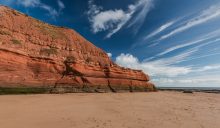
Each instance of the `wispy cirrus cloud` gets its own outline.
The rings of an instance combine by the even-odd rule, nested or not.
[[[57,0],[58,5],[59,7],[59,11],[60,11],[65,8],[65,7],[64,3],[60,0]]]
[[[44,3],[40,0],[5,0],[2,2],[1,1],[1,0],[0,1],[2,4],[3,2],[3,4],[11,6],[12,5],[18,5],[22,6],[26,8],[40,8],[48,12],[50,15],[51,16],[54,18],[60,15],[61,12],[65,7],[64,3],[60,0],[58,0],[56,1],[58,5],[58,7],[60,8],[56,9],[49,5]]]
[[[220,52],[215,52],[217,53],[209,53],[204,55],[194,56],[196,57],[191,57],[187,59],[183,60],[184,61],[190,61],[204,58],[215,56],[220,55]]]
[[[36,6],[44,5],[43,2],[42,4],[40,0],[17,0],[17,3],[24,6],[25,7],[38,7]]]
[[[190,41],[184,41],[180,44],[176,45],[164,50],[164,51],[161,52],[156,54],[156,55],[145,59],[145,61],[149,61],[151,60],[165,55],[179,50],[185,48],[192,46],[194,46],[185,50],[186,52],[188,51],[199,50],[199,48],[215,43],[220,41],[220,30],[216,30],[207,34],[200,35],[194,39]],[[184,61],[186,60],[181,60]],[[188,60],[190,60],[189,58]]]
[[[162,56],[166,54],[170,53],[174,51],[176,51],[182,48],[193,45],[198,43],[203,42],[203,43],[200,44],[186,50],[181,54],[187,53],[189,52],[194,53],[198,51],[199,51],[199,49],[205,46],[207,46],[211,44],[220,42],[220,38],[218,38],[205,42],[202,41],[206,41],[204,40],[198,40],[194,42],[191,43],[193,44],[186,43],[189,45],[179,45],[172,47],[168,49],[163,52],[159,53],[156,55],[145,59],[144,61],[151,61],[151,60]],[[188,59],[183,59],[179,61],[176,61],[176,63],[184,62],[189,61],[190,61],[203,58],[213,56],[218,55],[220,54],[219,52],[215,53],[208,53],[208,51],[206,55],[203,55],[197,56],[186,58]]]
[[[129,8],[131,12],[135,12],[134,13],[138,11],[138,14],[134,16],[130,23],[129,22],[128,27],[130,27],[134,26],[135,28],[134,30],[136,31],[134,31],[136,34],[144,22],[146,18],[146,17],[149,12],[153,7],[154,6],[153,4],[153,0],[139,0],[136,4],[132,5],[129,5]]]
[[[176,20],[173,20],[164,24],[149,34],[147,36],[143,37],[139,40],[142,40],[137,43],[135,43],[130,47],[133,48],[134,48],[138,46],[138,45],[142,45],[146,43],[147,42],[144,42],[149,40],[149,42],[151,38],[155,36],[160,34],[161,33],[166,30],[173,25],[178,21],[178,19],[174,19]],[[158,45],[159,43],[159,41],[155,40],[157,41],[152,41],[151,43],[153,44],[148,45],[148,47],[152,47]]]
[[[214,19],[220,17],[220,7],[219,5],[216,5],[212,6],[198,14],[197,16],[190,19],[185,23],[179,27],[178,27],[169,33],[160,37],[158,40],[159,41],[166,39],[176,34],[180,33],[189,29],[195,26],[205,23]]]
[[[106,38],[109,38],[116,33],[124,26],[129,22],[130,22],[129,27],[134,26],[138,26],[142,25],[145,19],[147,14],[151,8],[152,6],[152,0],[139,0],[137,3],[129,5],[127,9],[128,10],[118,9],[108,10],[104,10],[102,6],[97,6],[99,5],[94,4],[94,0],[90,0],[88,3],[89,7],[89,9],[87,13],[89,17],[89,20],[91,24],[92,30],[95,34],[96,33],[103,31],[108,31]]]
[[[197,39],[196,39],[192,41],[180,44],[169,48],[162,52],[157,55],[157,56],[161,56],[174,51],[190,46],[204,42],[206,43],[203,44],[208,44],[213,43],[219,41],[218,37],[220,37],[219,34],[220,36],[220,31],[218,30],[213,32],[212,32],[205,35],[203,35]],[[207,41],[210,40],[212,41]],[[205,42],[206,40],[207,42]]]
[[[177,20],[173,20],[173,21],[168,22],[164,24],[155,30],[145,37],[144,36],[144,40],[147,40],[152,37],[157,35],[158,34],[162,32],[171,26],[175,23],[176,23]]]
[[[191,15],[180,19],[171,21],[163,24],[143,38],[142,36],[139,40],[143,41],[147,41],[154,42],[152,46],[156,44],[159,46],[154,48],[159,48],[161,51],[156,50],[154,56],[149,56],[145,59],[140,61],[139,59],[131,54],[125,54],[123,53],[116,57],[116,63],[120,65],[125,67],[143,70],[146,73],[151,75],[156,84],[160,85],[170,86],[168,85],[177,86],[219,86],[220,84],[219,76],[220,70],[220,65],[218,64],[219,54],[218,49],[214,51],[214,48],[219,48],[220,37],[220,33],[219,29],[212,28],[212,32],[205,31],[205,34],[201,34],[197,35],[197,33],[193,34],[184,39],[184,41],[173,42],[171,46],[167,48],[167,46],[161,45],[162,41],[175,35],[188,30],[196,26],[201,25],[206,23],[217,22],[220,17],[220,6],[216,5],[215,6],[211,6],[205,10],[200,12],[193,16]],[[208,75],[203,78],[201,74],[213,74],[218,77],[213,78]],[[156,36],[160,36],[159,40],[154,40]],[[210,58],[214,58],[214,62],[210,62]],[[214,85],[206,85],[210,83]],[[152,50],[146,48],[146,50]],[[204,24],[204,28],[206,27]]]

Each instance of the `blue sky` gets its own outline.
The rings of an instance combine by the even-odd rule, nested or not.
[[[193,87],[202,87],[206,86],[211,87],[220,87],[220,0],[131,0],[71,0],[0,0],[0,4],[6,5],[23,12],[31,16],[51,24],[73,28],[86,38],[97,46],[105,50],[117,64],[130,68],[141,69],[146,73],[150,74],[153,82],[158,86],[169,86],[178,87],[182,86]]]

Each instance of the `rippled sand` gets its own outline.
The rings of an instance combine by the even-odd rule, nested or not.
[[[111,93],[101,94],[74,94],[52,95],[22,95],[0,96],[0,127],[3,128],[220,128],[220,94],[212,94],[202,93],[186,94],[179,92],[153,92],[151,93],[119,93],[115,94]]]

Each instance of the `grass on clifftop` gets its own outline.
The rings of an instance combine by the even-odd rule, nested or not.
[[[48,35],[54,40],[58,39],[62,39],[67,41],[68,39],[66,35],[60,30],[58,30],[60,29],[54,26],[50,25],[49,25],[45,23],[43,23],[40,21],[37,23],[36,23],[35,27],[39,28],[42,33],[46,35]]]

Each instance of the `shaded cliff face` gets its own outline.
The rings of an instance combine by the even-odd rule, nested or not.
[[[148,82],[150,78],[141,71],[128,69],[119,66],[113,63],[104,51],[98,48],[77,33],[73,30],[65,28],[53,26],[42,22],[16,11],[0,5],[0,87],[45,87],[56,88],[53,90],[58,91],[60,89],[64,91],[70,90],[75,92],[84,91],[118,91],[122,90],[135,91],[143,91],[154,90],[154,85]]]

